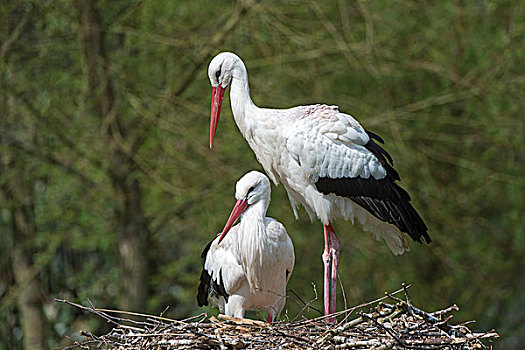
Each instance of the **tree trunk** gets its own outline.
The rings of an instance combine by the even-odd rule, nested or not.
[[[14,246],[11,252],[11,267],[15,279],[17,291],[17,302],[23,333],[24,350],[45,349],[45,320],[43,312],[43,306],[37,276],[32,275],[32,256],[34,252],[32,245],[36,232],[36,228],[33,210],[33,201],[30,188],[23,180],[20,169],[14,168],[18,165],[16,161],[7,162],[5,155],[0,158],[2,162],[10,165],[0,168],[6,176],[6,180],[0,190],[4,201],[5,207],[9,209],[11,220],[12,233],[14,238]]]
[[[34,198],[33,191],[34,185],[26,171],[25,158],[11,147],[1,147],[0,152],[0,173],[2,177],[0,184],[0,198],[1,208],[8,211],[10,215],[10,224],[13,244],[10,252],[6,251],[10,259],[11,270],[14,278],[16,300],[18,308],[20,323],[22,327],[23,346],[24,350],[35,350],[46,349],[46,321],[43,310],[42,294],[39,287],[39,278],[33,271],[33,257],[35,250],[33,243],[37,232],[34,210]],[[0,143],[7,146],[6,137],[14,128],[10,123],[9,112],[15,109],[12,105],[13,101],[8,99],[4,93],[0,101],[0,110],[5,111],[0,120]],[[0,87],[3,88],[3,81],[0,80]]]
[[[80,24],[80,36],[89,91],[94,103],[94,108],[101,120],[102,136],[108,159],[108,172],[115,195],[114,216],[114,228],[119,236],[118,247],[120,263],[120,284],[121,290],[120,307],[127,310],[144,311],[146,306],[148,287],[148,269],[147,252],[149,232],[142,208],[142,199],[139,183],[135,175],[135,169],[133,161],[122,149],[118,141],[127,137],[126,133],[131,132],[121,125],[120,118],[113,109],[115,102],[115,97],[109,71],[109,64],[105,48],[105,29],[94,0],[78,0],[76,4],[79,12]]]
[[[121,287],[123,292],[121,295],[121,307],[126,310],[144,311],[146,306],[148,287],[147,243],[149,234],[141,206],[141,194],[139,184],[137,180],[131,180],[131,183],[125,182],[119,182],[115,183],[116,190],[120,191],[123,197],[123,206],[116,211],[116,224],[120,233],[119,246],[121,277]]]
[[[25,350],[35,350],[46,349],[45,344],[44,317],[38,285],[38,281],[30,273],[31,268],[29,256],[23,248],[19,247],[13,248],[11,260],[13,272],[19,292],[17,298],[17,303],[20,314],[20,322],[22,326],[23,336],[23,344]],[[16,245],[21,245],[21,241]],[[17,235],[16,231],[14,234]]]

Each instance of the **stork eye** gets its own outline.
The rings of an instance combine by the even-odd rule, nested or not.
[[[220,69],[216,72],[216,75],[215,73],[217,80],[219,78],[221,74],[221,70]]]
[[[253,186],[248,190],[247,194],[248,194],[254,190],[255,188],[255,186]]]

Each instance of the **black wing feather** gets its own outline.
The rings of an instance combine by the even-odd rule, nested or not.
[[[368,130],[365,130],[365,131],[371,139],[375,139],[376,140],[382,144],[384,144],[385,143],[383,139],[378,135]]]
[[[379,145],[373,141],[375,139],[379,141],[379,142],[384,143],[383,139],[374,133],[367,130],[365,131],[368,135],[370,139],[368,143],[363,146],[373,154],[373,155],[377,157],[387,172],[387,176],[391,177],[395,180],[400,180],[400,177],[396,170],[393,167],[393,160],[389,153]]]
[[[203,269],[201,273],[200,279],[200,283],[198,288],[197,301],[199,307],[206,306],[208,305],[208,298],[210,289],[211,281],[211,277],[205,269]]]
[[[200,307],[208,305],[208,298],[212,293],[216,298],[223,297],[227,303],[229,296],[229,294],[225,291],[224,280],[222,276],[222,268],[219,272],[220,283],[217,283],[217,280],[212,279],[210,273],[203,267],[200,278],[200,283],[198,288],[197,301]],[[206,259],[208,253],[213,242],[213,240],[208,243],[201,254],[201,258]]]
[[[365,179],[360,177],[354,178],[339,178],[335,179],[326,177],[319,178],[316,184],[317,189],[324,194],[335,194],[339,196],[347,197],[365,209],[380,220],[394,225],[407,234],[416,241],[422,243],[423,239],[428,243],[432,242],[427,232],[428,228],[421,217],[410,203],[411,198],[408,193],[394,181],[400,180],[399,174],[393,167],[393,161],[391,156],[379,145],[374,142],[374,140],[384,143],[383,139],[374,133],[366,131],[370,138],[368,143],[364,147],[377,157],[387,172],[387,176],[382,179],[376,179],[372,177]]]

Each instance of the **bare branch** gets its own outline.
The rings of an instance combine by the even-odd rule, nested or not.
[[[93,186],[96,184],[93,180],[86,176],[86,172],[83,172],[77,169],[72,165],[60,159],[44,149],[26,145],[24,143],[14,139],[8,139],[9,144],[15,147],[26,154],[34,157],[39,159],[45,163],[48,163],[59,167],[78,178],[87,185]]]

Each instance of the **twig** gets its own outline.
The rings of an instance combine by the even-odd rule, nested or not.
[[[411,300],[410,296],[408,292],[408,289],[410,286],[411,285],[407,286],[403,281],[402,286],[403,290],[405,295],[405,297],[407,304],[411,304],[412,303]]]
[[[317,312],[321,315],[323,315],[323,312],[322,312],[318,309],[310,305],[310,303],[308,303],[304,302],[302,298],[296,293],[291,289],[288,291],[295,296],[295,297],[299,299],[299,300],[304,306]]]
[[[456,332],[450,325],[446,324],[440,324],[441,320],[437,318],[431,314],[419,309],[396,297],[388,293],[387,294],[390,298],[399,302],[401,306],[407,308],[408,313],[413,313],[420,316],[428,322],[442,330],[446,333],[451,336],[456,336]]]
[[[226,350],[227,348],[220,334],[220,329],[216,328],[218,329],[215,329],[215,333],[217,338],[220,345],[220,349],[222,350]]]
[[[379,327],[386,331],[389,334],[401,345],[404,346],[406,345],[404,341],[399,338],[392,330],[386,327],[382,324],[378,322],[376,318],[374,318],[369,315],[365,313],[361,313],[361,316],[365,318],[369,319],[375,324]]]
[[[344,303],[344,308],[345,310],[348,309],[346,296],[344,287],[343,285],[340,277],[338,273],[337,276],[339,283],[342,294],[343,299]],[[346,316],[345,314],[345,319],[343,321],[348,317],[348,313]]]
[[[133,312],[118,310],[117,310],[97,308],[93,310],[114,313],[124,314],[128,315],[145,317],[152,318],[159,320],[167,321],[177,323],[184,323],[184,322],[177,320],[169,318],[159,316],[142,314],[142,313]]]
[[[219,314],[217,318],[233,322],[237,324],[241,324],[246,325],[246,324],[251,325],[255,325],[263,327],[267,327],[269,324],[265,322],[249,319],[244,318],[240,318]]]
[[[455,304],[445,309],[436,311],[432,313],[430,313],[430,315],[435,316],[440,316],[449,313],[453,311],[459,311],[459,307]]]

